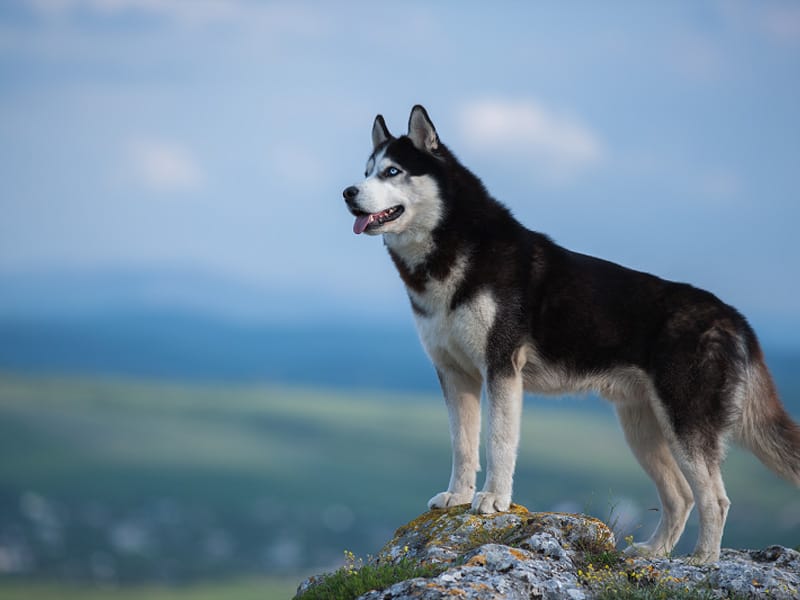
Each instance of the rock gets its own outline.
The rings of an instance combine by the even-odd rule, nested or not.
[[[711,587],[719,598],[762,598],[760,597],[795,599],[800,598],[800,552],[779,546],[772,546],[764,550],[756,551],[746,551],[723,549],[719,562],[708,565],[694,565],[685,558],[661,559],[637,559],[636,564],[637,568],[651,568],[667,577],[678,579],[677,587],[683,584]]]
[[[433,579],[415,579],[397,584],[382,592],[372,592],[360,597],[364,600],[412,598],[434,599],[456,596],[465,600],[489,598],[573,598],[577,600],[587,597],[578,579],[574,559],[587,551],[598,552],[614,550],[614,535],[602,522],[589,517],[556,513],[530,513],[523,506],[513,505],[508,512],[477,516],[469,511],[469,504],[445,510],[430,511],[399,529],[394,538],[378,553],[377,562],[395,562],[406,559],[455,565]]]
[[[590,549],[598,552],[614,549],[614,535],[601,521],[590,517],[558,513],[531,513],[523,506],[513,505],[507,512],[484,515],[472,514],[467,504],[444,510],[431,510],[397,530],[395,537],[382,548],[375,559],[380,562],[394,562],[405,559],[451,564],[469,552],[483,545],[492,543],[524,548],[551,558],[571,558],[576,552]]]
[[[574,571],[565,564],[528,551],[497,544],[486,544],[464,556],[465,564],[451,568],[433,579],[418,578],[397,584],[385,591],[374,591],[361,596],[361,600],[379,600],[409,598],[435,599],[457,597],[465,600],[491,598],[515,599],[546,598],[571,598],[581,600],[587,597],[580,584]]]
[[[614,535],[603,523],[591,517],[558,513],[530,513],[523,506],[513,505],[508,512],[485,515],[472,514],[466,505],[443,510],[429,511],[400,529],[371,562],[377,566],[411,561],[439,565],[443,571],[434,577],[408,579],[378,591],[368,591],[359,600],[386,600],[458,598],[468,600],[531,598],[589,600],[608,590],[651,588],[665,598],[679,591],[694,590],[713,598],[761,598],[794,599],[800,597],[800,552],[777,546],[758,551],[723,550],[719,563],[696,565],[686,558],[624,558],[615,549]],[[301,584],[297,598],[324,580],[324,576],[316,576]]]

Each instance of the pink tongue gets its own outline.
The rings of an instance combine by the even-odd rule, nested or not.
[[[353,226],[353,232],[356,234],[361,234],[368,226],[372,219],[372,215],[367,214],[369,215],[357,216]]]

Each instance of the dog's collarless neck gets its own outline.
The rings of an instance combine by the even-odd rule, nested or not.
[[[428,270],[426,266],[427,260],[423,260],[414,266],[410,266],[405,258],[391,247],[387,245],[388,252],[400,276],[406,287],[419,293],[424,292],[428,278]]]
[[[406,287],[418,293],[424,293],[428,280],[433,279],[440,281],[445,280],[451,272],[456,262],[458,253],[456,246],[442,245],[435,246],[425,254],[409,255],[389,244],[385,244],[390,256],[398,272]]]

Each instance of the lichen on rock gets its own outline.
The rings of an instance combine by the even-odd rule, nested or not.
[[[614,534],[600,521],[590,517],[560,513],[530,513],[524,506],[512,505],[509,511],[487,515],[481,515],[470,512],[468,504],[443,510],[431,510],[398,529],[393,539],[388,542],[377,555],[377,560],[392,562],[405,558],[451,564],[472,550],[489,543],[522,548],[553,558],[565,557],[583,549],[612,550],[614,546]]]

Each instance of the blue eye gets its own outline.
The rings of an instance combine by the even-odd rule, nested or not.
[[[395,167],[392,166],[385,169],[382,174],[385,177],[393,177],[398,175],[401,171]]]

